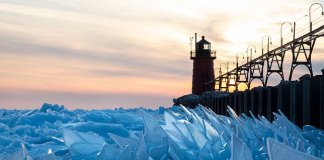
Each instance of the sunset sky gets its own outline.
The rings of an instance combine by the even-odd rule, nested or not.
[[[190,59],[190,39],[196,31],[199,36],[205,35],[206,39],[212,43],[212,49],[217,51],[216,68],[221,62],[233,61],[236,53],[246,51],[247,46],[256,44],[258,52],[253,57],[260,55],[261,46],[261,39],[263,35],[271,35],[273,42],[272,48],[279,44],[280,26],[282,22],[292,22],[297,20],[298,35],[308,31],[308,10],[310,5],[315,2],[323,3],[323,1],[297,0],[201,0],[99,0],[92,1],[84,0],[0,0],[0,108],[39,108],[44,102],[62,104],[69,108],[91,108],[142,107],[153,108],[172,105],[172,99],[191,92],[192,61]],[[319,74],[324,65],[324,38],[318,40],[313,56],[314,73]],[[312,16],[315,22],[314,27],[324,24],[319,6],[314,6]],[[294,79],[307,72],[306,67],[299,67],[294,73]],[[291,37],[289,25],[285,25],[283,30],[286,43]],[[291,55],[287,54],[284,70],[289,71]],[[275,75],[270,79],[270,84],[277,84],[279,76]],[[234,67],[231,62],[230,68]]]

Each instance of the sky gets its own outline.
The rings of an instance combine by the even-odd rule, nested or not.
[[[0,108],[21,109],[39,108],[44,102],[62,104],[71,109],[79,108],[88,109],[125,107],[123,108],[136,107],[156,108],[160,106],[170,107],[173,103],[172,99],[191,93],[192,63],[190,59],[190,38],[197,32],[199,37],[204,35],[208,41],[212,43],[212,49],[217,51],[216,68],[222,63],[230,61],[229,69],[234,67],[233,62],[235,54],[245,52],[248,45],[256,45],[257,51],[252,57],[260,55],[262,36],[271,34],[273,42],[272,48],[276,47],[280,33],[280,26],[282,22],[292,22],[297,20],[297,29],[299,34],[303,34],[308,26],[308,14],[309,6],[315,2],[323,3],[323,1],[299,0],[231,0],[139,0],[133,1],[127,0],[70,0],[66,1],[50,0],[0,0]],[[324,57],[324,40],[318,39],[313,56],[314,74],[320,74],[320,70],[324,67],[323,63]],[[314,27],[324,24],[319,7],[315,5],[312,9],[312,18],[317,22]],[[288,41],[291,36],[289,25],[285,25],[283,29],[284,41]],[[294,73],[294,79],[307,72],[306,67],[299,67]],[[286,77],[290,67],[291,56],[287,55],[284,68]],[[270,80],[270,84],[274,85],[280,82],[279,76],[274,75]]]

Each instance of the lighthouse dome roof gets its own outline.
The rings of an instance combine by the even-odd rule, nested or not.
[[[206,38],[203,36],[202,35],[202,39],[198,42],[196,43],[201,44],[211,44],[211,43],[204,39]]]

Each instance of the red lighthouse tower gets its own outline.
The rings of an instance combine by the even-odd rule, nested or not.
[[[215,79],[214,72],[214,61],[216,58],[216,51],[211,51],[211,42],[210,44],[207,40],[206,41],[204,36],[202,36],[202,38],[198,43],[197,40],[197,34],[195,34],[195,52],[190,51],[191,55],[191,60],[193,60],[193,68],[192,89],[192,94],[200,95],[201,94],[206,91],[210,91],[214,90],[214,86],[216,84],[212,81]],[[212,82],[211,84],[207,82]],[[208,84],[208,85],[205,84],[208,83]]]

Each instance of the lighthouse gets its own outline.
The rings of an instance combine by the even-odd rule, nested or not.
[[[190,57],[193,62],[193,67],[192,88],[192,94],[200,95],[201,94],[206,91],[213,91],[214,89],[215,82],[212,81],[215,79],[214,70],[214,61],[216,58],[216,51],[212,51],[211,48],[211,43],[206,40],[204,36],[202,36],[202,38],[198,43],[197,40],[197,35],[195,32],[195,52],[191,51],[190,53]]]

